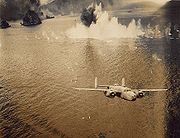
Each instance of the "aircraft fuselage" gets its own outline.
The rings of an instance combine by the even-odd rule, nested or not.
[[[132,101],[137,100],[135,99],[140,97],[139,95],[139,91],[135,92],[137,91],[134,91],[127,87],[119,86],[110,86],[108,87],[109,91],[109,92],[106,93],[107,98],[108,97],[111,97],[112,98],[116,96],[126,100]],[[143,94],[140,95],[143,96]]]

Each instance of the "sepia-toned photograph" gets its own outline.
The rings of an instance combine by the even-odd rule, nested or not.
[[[0,0],[0,138],[180,138],[180,0]]]

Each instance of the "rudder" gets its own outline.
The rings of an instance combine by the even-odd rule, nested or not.
[[[122,78],[122,86],[125,87],[125,78]]]
[[[96,78],[95,76],[95,88],[99,87],[98,86],[97,76]]]

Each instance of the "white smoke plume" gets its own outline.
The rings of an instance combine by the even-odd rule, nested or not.
[[[66,35],[71,38],[91,38],[103,40],[107,39],[116,38],[136,38],[140,36],[144,35],[144,33],[142,29],[140,21],[136,22],[135,20],[132,20],[128,26],[122,25],[118,23],[118,19],[115,17],[110,18],[109,14],[105,11],[102,11],[101,4],[98,6],[96,6],[96,10],[95,12],[97,15],[98,20],[97,20],[96,24],[91,24],[91,26],[89,27],[84,26],[82,23],[78,23],[73,27],[68,30],[67,29]]]

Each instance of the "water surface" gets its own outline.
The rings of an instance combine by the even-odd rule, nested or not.
[[[30,28],[22,27],[17,23],[13,23],[11,28],[4,30],[0,30],[0,40],[1,44],[0,51],[0,125],[1,136],[6,138],[21,137],[51,137],[90,138],[104,136],[108,138],[121,138],[119,137],[134,138],[159,138],[167,136],[168,120],[168,108],[169,99],[172,99],[170,95],[172,91],[178,92],[178,77],[173,77],[179,73],[178,58],[178,54],[172,55],[172,41],[162,38],[131,38],[103,40],[91,39],[74,39],[68,38],[64,32],[76,22],[75,18],[63,17],[45,21],[42,25]],[[127,86],[134,88],[173,88],[166,92],[162,92],[150,93],[145,97],[134,102],[129,102],[118,98],[110,99],[106,98],[102,93],[79,91],[72,89],[74,87],[94,87],[94,79],[97,75],[99,84],[110,84],[121,83],[121,79],[125,77]]]

